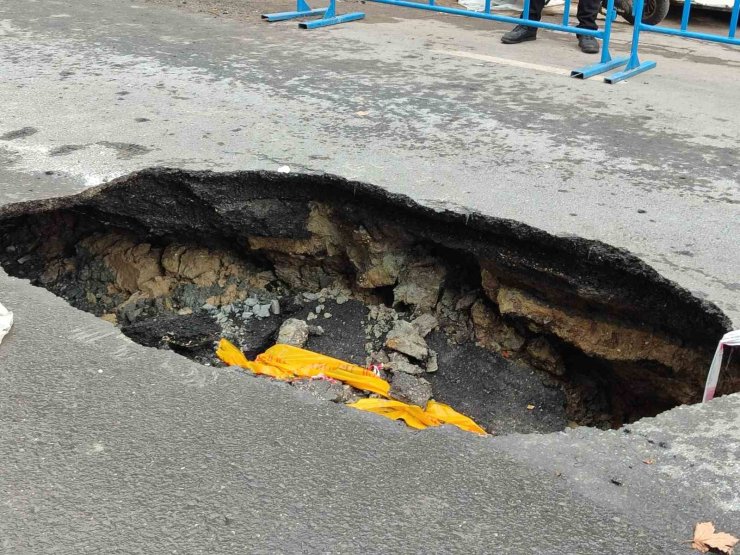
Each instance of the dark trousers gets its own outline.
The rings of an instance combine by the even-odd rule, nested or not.
[[[601,0],[579,0],[577,11],[577,18],[579,22],[578,27],[595,30],[598,29],[596,21],[601,5]],[[530,7],[530,19],[537,21],[541,20],[541,15],[545,5],[545,0],[531,0]]]

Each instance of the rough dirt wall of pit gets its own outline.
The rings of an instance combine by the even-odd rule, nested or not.
[[[730,328],[730,320],[716,307],[666,279],[630,253],[605,244],[576,237],[557,237],[514,221],[434,209],[376,187],[332,176],[249,172],[215,173],[156,168],[138,172],[74,196],[0,207],[1,247],[22,228],[42,242],[48,237],[82,237],[105,230],[124,230],[142,239],[169,242],[187,240],[210,247],[262,255],[274,265],[277,275],[296,289],[317,290],[334,274],[349,273],[358,287],[373,290],[394,286],[398,300],[398,283],[426,262],[416,251],[432,252],[463,273],[473,269],[484,296],[502,316],[536,333],[554,337],[591,360],[604,361],[625,380],[647,381],[647,387],[668,388],[675,403],[696,401],[717,339]],[[728,392],[740,389],[740,379],[735,368],[723,379],[722,390]],[[485,329],[486,313],[479,309],[479,329]],[[423,302],[408,289],[409,304]],[[429,267],[418,275],[430,275]]]

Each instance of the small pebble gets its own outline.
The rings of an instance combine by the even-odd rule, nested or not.
[[[324,315],[323,315],[325,319],[328,319],[332,317],[332,314],[327,312],[328,313],[324,313]]]
[[[324,309],[324,305],[323,304],[319,304],[314,309],[316,314],[320,314]]]
[[[280,305],[278,300],[272,300],[270,306],[270,311],[275,315],[279,315],[280,313]]]

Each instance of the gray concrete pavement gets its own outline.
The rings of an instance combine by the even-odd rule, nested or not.
[[[33,127],[20,137],[0,140],[0,203],[72,193],[104,179],[155,164],[212,169],[291,168],[338,173],[423,199],[519,220],[555,233],[584,235],[627,248],[676,281],[715,302],[739,322],[737,240],[740,225],[737,181],[738,95],[736,81],[740,50],[651,37],[646,52],[660,62],[657,70],[619,87],[569,80],[561,73],[589,59],[574,50],[572,38],[548,34],[520,48],[505,48],[496,41],[505,28],[366,5],[367,21],[324,31],[302,33],[291,24],[268,26],[256,20],[260,2],[236,11],[234,20],[209,16],[208,3],[191,1],[196,14],[152,3],[7,1],[0,4],[0,134]],[[0,348],[0,553],[460,552],[543,553],[684,553],[695,522],[706,519],[738,535],[740,504],[734,484],[740,480],[740,395],[728,396],[704,406],[684,407],[630,426],[630,433],[577,429],[562,434],[481,438],[446,429],[416,433],[380,418],[312,400],[292,389],[232,371],[201,367],[173,354],[134,345],[110,325],[69,307],[63,300],[0,272],[0,300],[16,312],[16,326]],[[620,27],[616,43],[624,47],[628,28]],[[516,61],[548,66],[539,70],[517,66]]]

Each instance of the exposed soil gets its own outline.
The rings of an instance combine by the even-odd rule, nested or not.
[[[214,345],[221,336],[231,340],[251,358],[270,347],[293,325],[306,348],[361,365],[380,364],[398,396],[422,404],[429,395],[464,412],[495,433],[555,431],[574,424],[614,426],[697,400],[716,339],[729,325],[720,311],[667,281],[631,255],[602,244],[571,238],[556,238],[513,222],[429,210],[371,187],[334,178],[251,172],[227,174],[148,170],[72,197],[0,208],[0,263],[10,275],[25,277],[67,299],[73,305],[119,325],[127,336],[144,345],[170,349],[204,364],[218,365]],[[325,399],[342,402],[364,395],[360,390],[323,383],[295,384]],[[720,394],[740,390],[740,373],[737,363],[724,371]]]

